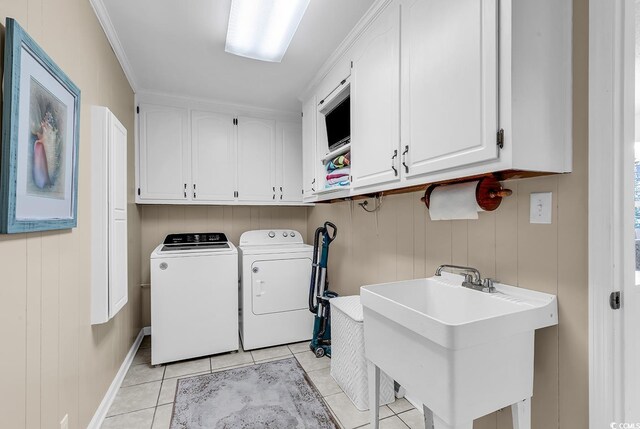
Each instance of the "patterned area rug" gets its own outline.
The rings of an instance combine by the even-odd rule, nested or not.
[[[170,429],[232,429],[289,428],[302,428],[335,429],[339,428],[319,393],[313,386],[295,358],[281,360],[194,377],[179,380]]]

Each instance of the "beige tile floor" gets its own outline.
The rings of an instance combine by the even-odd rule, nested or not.
[[[309,351],[307,342],[274,347],[246,352],[242,350],[238,352],[213,356],[154,367],[150,366],[150,337],[146,336],[143,341],[103,424],[101,429],[169,429],[176,386],[178,379],[295,356],[298,361],[322,396],[343,429],[368,428],[369,413],[360,411],[355,407],[330,375],[330,359],[325,357],[318,359]],[[380,408],[381,429],[422,429],[424,425],[421,414],[406,400],[400,399],[393,403]]]

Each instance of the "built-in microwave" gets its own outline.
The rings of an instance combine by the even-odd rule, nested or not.
[[[324,116],[327,135],[328,150],[332,151],[340,147],[350,143],[350,86],[347,79],[320,103],[319,110]]]

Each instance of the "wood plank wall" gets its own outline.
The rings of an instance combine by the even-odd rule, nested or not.
[[[139,262],[140,256],[140,220],[133,193],[134,161],[133,139],[134,131],[133,93],[92,9],[88,0],[1,0],[0,15],[3,24],[7,16],[15,18],[81,89],[81,114],[80,137],[78,227],[73,230],[0,236],[0,412],[3,428],[58,428],[64,415],[69,414],[69,428],[85,428],[88,424],[142,326],[140,314]],[[101,326],[90,327],[91,177],[91,130],[90,109],[93,104],[108,106],[128,129],[129,157],[129,302],[113,320]],[[4,47],[4,26],[1,25],[0,46]]]

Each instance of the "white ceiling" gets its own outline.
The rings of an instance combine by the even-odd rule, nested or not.
[[[253,60],[226,53],[224,49],[231,0],[102,0],[124,52],[139,93],[147,91],[195,97],[282,110],[300,111],[300,103],[297,98],[321,66],[371,5],[374,0],[312,0],[281,63],[270,63]]]

